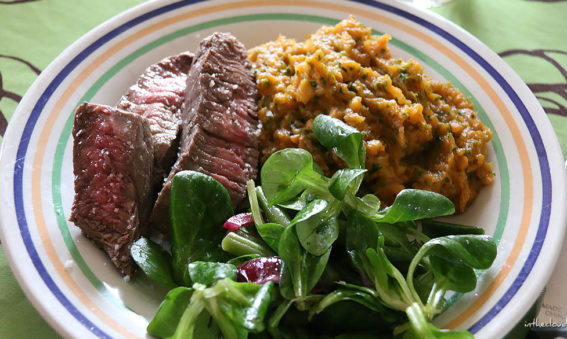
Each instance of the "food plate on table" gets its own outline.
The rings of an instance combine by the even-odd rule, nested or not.
[[[417,60],[433,79],[448,81],[467,95],[474,104],[481,120],[494,133],[487,153],[495,174],[494,182],[482,190],[466,212],[446,219],[452,222],[483,227],[498,243],[498,254],[492,267],[480,275],[474,292],[450,297],[446,310],[433,321],[439,328],[466,329],[481,338],[498,338],[517,323],[536,300],[551,273],[562,245],[565,222],[565,176],[561,151],[551,126],[537,100],[517,75],[493,52],[472,36],[441,17],[396,2],[340,1],[222,1],[208,2],[188,1],[168,2],[145,3],[111,19],[90,32],[67,49],[44,71],[28,91],[11,120],[2,145],[2,190],[1,227],[2,243],[15,275],[32,303],[56,330],[64,336],[83,337],[145,337],[147,324],[153,317],[164,295],[164,289],[144,279],[124,279],[103,253],[87,240],[69,219],[73,197],[72,127],[74,110],[84,101],[113,105],[148,66],[165,57],[185,51],[194,51],[202,39],[214,32],[232,32],[248,49],[275,39],[281,34],[300,41],[324,25],[334,25],[351,14],[377,34],[387,33],[394,38],[388,43],[393,57]]]

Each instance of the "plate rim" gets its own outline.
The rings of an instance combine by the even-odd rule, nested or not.
[[[98,36],[109,30],[113,30],[109,24],[114,22],[118,19],[125,17],[131,18],[138,11],[145,13],[164,4],[164,2],[159,3],[157,2],[151,2],[147,3],[144,3],[132,8],[109,19],[84,35],[78,40],[69,46],[60,56],[56,58],[36,80],[28,90],[21,103],[27,103],[26,98],[31,97],[34,93],[37,98],[37,94],[33,90],[37,88],[43,88],[42,83],[52,78],[53,74],[53,70],[59,70],[57,62],[65,64],[66,57],[70,55],[74,55],[76,51],[81,49],[80,47],[93,40]],[[419,11],[418,15],[437,17],[435,20],[440,20],[446,24],[449,23],[451,28],[457,27],[463,32],[459,32],[468,35],[474,41],[479,43],[496,56],[498,60],[505,64],[504,66],[509,68],[506,72],[506,77],[515,76],[519,79],[519,76],[506,65],[503,60],[481,42],[469,33],[446,19],[434,13],[422,11]],[[2,144],[2,148],[0,151],[0,164],[4,164],[4,158],[5,148],[8,147],[6,141],[8,136],[12,136],[12,129],[16,134],[16,127],[11,128],[10,126],[16,125],[11,121],[6,132],[4,141]],[[21,110],[25,110],[23,105],[19,105],[15,112],[12,120],[17,119],[25,121],[29,120],[29,115],[26,115],[24,120]],[[18,269],[14,269],[13,262],[10,256],[11,251],[5,251],[13,271],[22,287],[27,286],[27,283],[22,284],[19,278],[23,279],[23,277],[18,278],[18,273],[22,273]],[[555,143],[548,140],[547,143],[556,146],[551,150],[557,154],[557,150],[562,155],[555,133],[551,133],[551,138],[555,140]],[[3,209],[0,209],[0,222],[2,225],[1,229],[3,234],[4,225],[3,227],[5,218]],[[404,8],[404,5],[410,9],[405,8],[409,13],[416,9],[414,9],[405,4],[395,3],[396,7]],[[565,171],[562,171],[562,179],[559,180],[565,185]],[[544,123],[548,128],[552,128],[551,124],[547,118]],[[544,280],[546,281],[551,273],[552,268],[547,270],[547,276]],[[556,261],[559,255],[559,250],[557,250],[555,254],[555,259],[552,261]],[[527,88],[524,82],[520,80],[520,86]],[[561,191],[564,201],[565,199],[565,193],[563,189]],[[565,211],[561,210],[563,217],[564,222],[565,220]],[[35,299],[26,294],[32,303]],[[353,1],[360,4],[360,3],[367,4],[365,1]],[[31,104],[37,101],[34,99],[29,99]],[[172,4],[179,3],[176,1],[169,1]],[[529,92],[533,98],[528,101],[535,100],[535,97]],[[565,227],[560,229],[564,234]],[[466,40],[467,44],[470,44],[471,40]],[[514,87],[514,93],[519,88]],[[196,1],[190,4],[202,2],[200,1]],[[501,69],[502,65],[499,65],[498,69]],[[50,325],[55,325],[51,321]],[[3,192],[1,196],[5,196]],[[548,240],[547,236],[544,240]],[[5,249],[8,244],[5,244]],[[522,102],[526,101],[524,98]],[[558,242],[561,240],[555,240]],[[486,51],[483,51],[484,54]],[[537,130],[539,130],[538,126]],[[549,224],[551,224],[550,220]]]

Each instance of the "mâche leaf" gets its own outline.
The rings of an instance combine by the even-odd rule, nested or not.
[[[327,203],[327,201],[320,199],[316,199],[305,206],[295,217],[291,222],[295,227],[299,241],[305,250],[311,254],[317,256],[324,254],[338,237],[339,233],[339,229],[335,211],[333,211],[333,206]]]
[[[194,328],[187,323],[193,323],[197,317],[199,313],[193,313],[187,316],[185,313],[191,302],[191,297],[193,293],[193,289],[185,287],[178,287],[169,291],[164,301],[161,304],[155,316],[149,324],[147,328],[148,333],[156,337],[167,338],[173,337],[177,333],[179,337],[193,331],[191,330]],[[198,309],[200,305],[193,306]]]
[[[280,239],[285,229],[285,227],[279,224],[273,223],[265,223],[256,227],[259,234],[262,238],[273,250],[277,252],[279,248]]]
[[[313,132],[319,142],[323,145],[332,149],[350,168],[359,169],[363,169],[365,165],[366,150],[362,141],[362,134],[355,128],[349,126],[340,120],[321,113],[313,120]]]
[[[349,191],[353,197],[358,190],[360,185],[362,181],[363,174],[367,171],[364,169],[341,169],[333,175],[329,184],[329,190],[337,200],[342,200],[345,198],[345,194]]]
[[[171,256],[158,245],[149,239],[144,237],[142,237],[132,244],[131,251],[132,258],[136,263],[149,278],[167,287],[172,288],[176,287],[173,277],[171,265]]]
[[[234,214],[230,197],[225,187],[213,178],[203,173],[192,171],[180,171],[172,179],[170,198],[171,238],[171,246],[174,277],[178,283],[190,286],[191,282],[187,269],[189,263],[197,260],[214,261],[223,260],[226,256],[219,245],[223,234],[218,230],[224,221]]]
[[[269,204],[274,204],[283,203],[294,198],[306,189],[310,183],[309,180],[324,180],[322,176],[313,171],[313,159],[310,153],[302,149],[290,148],[273,153],[266,161],[263,166],[261,172],[261,176],[262,188]],[[316,187],[320,182],[310,185]]]
[[[237,270],[236,266],[227,263],[195,261],[188,265],[188,273],[191,279],[195,283],[199,283],[208,286],[212,284],[218,280],[227,278],[232,280],[236,280],[237,274]]]
[[[453,214],[455,210],[453,203],[446,197],[437,193],[422,190],[412,189],[404,189],[398,193],[392,205],[384,209],[374,220],[387,223],[402,222],[449,215]]]
[[[473,269],[469,266],[465,265],[461,265],[438,256],[430,255],[429,260],[434,277],[434,280],[437,285],[437,288],[442,288],[446,290],[452,290],[452,291],[464,293],[472,291],[476,286],[476,275]]]
[[[451,235],[447,236],[431,239],[422,246],[412,260],[408,269],[407,278],[408,285],[416,299],[419,299],[413,283],[414,273],[418,265],[424,257],[429,257],[433,272],[436,284],[435,288],[443,293],[446,290],[452,290],[465,292],[474,289],[476,282],[476,278],[473,269],[486,269],[490,267],[496,257],[497,251],[496,245],[492,237],[484,235]],[[440,302],[440,298],[437,298],[432,307],[436,307],[438,302]],[[435,289],[432,293],[436,293]]]
[[[294,298],[306,298],[319,280],[327,264],[331,250],[330,248],[320,256],[316,256],[309,253],[302,247],[298,239],[294,225],[285,228],[280,240],[278,253],[284,263],[282,270],[282,277],[281,284],[284,285],[283,274],[284,269],[289,275],[290,281],[293,288]]]
[[[476,269],[486,269],[490,267],[496,256],[497,252],[497,247],[492,237],[485,235],[450,235],[443,237],[435,238],[430,240],[421,247],[414,260],[417,260],[426,255],[433,255],[441,257],[450,262],[469,266]]]

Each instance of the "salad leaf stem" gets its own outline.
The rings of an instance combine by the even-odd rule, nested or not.
[[[231,254],[236,256],[240,256],[250,254],[254,254],[267,257],[276,255],[270,248],[265,245],[258,239],[250,235],[244,233],[238,232],[228,232],[222,240],[221,245],[223,250]]]
[[[286,314],[290,307],[294,302],[294,300],[289,300],[280,304],[273,313],[268,322],[268,331],[273,337],[277,339],[282,338],[279,328],[279,324],[284,315]]]
[[[389,307],[403,312],[414,300],[411,292],[407,285],[403,276],[396,267],[392,265],[387,258],[382,248],[379,248],[377,252],[375,249],[370,248],[366,250],[366,255],[373,267],[375,271],[382,269],[385,272],[375,277],[375,288],[383,302]],[[395,284],[390,284],[389,279],[394,278]]]
[[[434,283],[431,291],[427,301],[424,307],[425,312],[430,315],[439,313],[441,311],[440,306],[444,300],[443,298],[447,290],[438,287],[437,283]]]
[[[432,239],[425,234],[421,232],[416,229],[409,227],[404,230],[408,233],[408,234],[425,243]]]
[[[323,199],[329,200],[332,198],[332,194],[329,192],[328,187],[330,179],[329,179],[314,171],[305,171],[300,174],[297,178],[297,182],[305,187],[305,189],[317,196]]]
[[[269,205],[268,201],[263,191],[261,186],[256,186],[256,193],[257,199],[261,208],[264,212],[269,222],[278,224],[284,226],[289,225],[290,219],[286,212],[282,209],[275,205]]]
[[[415,332],[418,333],[419,338],[426,339],[436,339],[435,335],[430,331],[429,325],[422,311],[421,306],[416,303],[412,303],[405,311],[408,317],[410,325]]]
[[[196,323],[196,319],[200,316],[201,313],[204,308],[204,303],[199,300],[194,300],[192,299],[188,306],[183,313],[179,321],[179,324],[176,329],[174,333],[170,338],[173,339],[193,338],[193,335]]]
[[[404,329],[408,329],[404,335],[404,339],[474,339],[473,335],[467,331],[461,330],[440,330],[428,321],[421,308],[416,304],[411,304],[406,310],[409,322],[409,326],[404,326]],[[399,332],[400,328],[394,331]]]
[[[258,199],[254,182],[253,180],[249,180],[246,184],[249,202],[250,202],[250,207],[255,225],[260,225],[264,224],[262,214],[259,206]]]

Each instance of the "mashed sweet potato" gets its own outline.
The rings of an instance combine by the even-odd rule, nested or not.
[[[414,60],[405,61],[391,56],[388,46],[389,35],[371,35],[371,29],[363,26],[352,16],[333,27],[322,27],[303,43],[281,36],[275,40],[250,50],[249,58],[253,65],[261,98],[259,104],[259,116],[262,126],[260,141],[261,163],[276,150],[291,147],[300,147],[311,152],[316,162],[328,176],[345,165],[337,156],[317,142],[312,131],[313,118],[319,114],[327,114],[339,119],[361,131],[366,147],[366,173],[363,191],[375,193],[384,203],[391,203],[395,195],[404,188],[419,188],[441,193],[453,201],[458,212],[463,212],[477,194],[479,189],[493,181],[492,164],[487,161],[487,145],[493,134],[479,119],[470,100],[450,84],[433,80],[423,73],[422,67]]]

